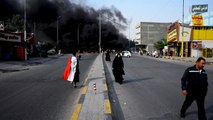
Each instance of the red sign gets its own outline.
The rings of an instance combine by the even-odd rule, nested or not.
[[[202,41],[193,41],[192,43],[192,47],[193,49],[202,48]]]

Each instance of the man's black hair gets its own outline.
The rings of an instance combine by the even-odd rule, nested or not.
[[[205,58],[201,57],[199,57],[196,62],[200,62],[201,60],[206,61]]]

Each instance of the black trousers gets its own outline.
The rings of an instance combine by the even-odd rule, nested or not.
[[[182,106],[181,111],[182,114],[186,114],[185,113],[188,108],[193,102],[195,100],[197,104],[198,110],[198,119],[201,120],[207,120],[204,106],[205,102],[205,95],[198,95],[188,94],[187,93],[186,98]]]

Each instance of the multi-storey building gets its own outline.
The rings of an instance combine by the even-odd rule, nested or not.
[[[167,33],[167,26],[172,23],[165,23],[149,22],[140,22],[136,27],[136,46],[146,51],[147,52],[151,52],[156,50],[156,48],[154,48],[154,43],[155,43],[163,39],[166,39]]]

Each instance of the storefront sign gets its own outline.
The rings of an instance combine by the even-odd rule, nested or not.
[[[184,36],[184,42],[187,42],[191,40],[191,34],[192,28],[186,27],[184,27],[183,38]],[[180,30],[179,34],[179,38],[182,38],[182,29],[183,31],[182,26],[180,26],[179,30]],[[183,40],[179,40],[180,42]]]
[[[208,5],[206,4],[202,5],[192,5],[192,11],[193,13],[196,12],[200,12],[198,13],[203,12],[208,12]]]
[[[176,41],[177,43],[177,30],[175,28],[174,30],[168,33],[167,36],[167,42],[175,42]]]
[[[177,20],[176,22],[175,22],[171,24],[167,27],[167,42],[177,42],[178,38],[178,24],[179,24]]]
[[[193,41],[192,44],[192,48],[195,49],[202,48],[202,41]]]
[[[0,41],[4,41],[17,42],[21,42],[21,36],[19,35],[12,34],[0,32]]]
[[[169,32],[177,28],[178,22],[175,22],[171,24],[167,27],[167,31]]]
[[[192,15],[192,25],[195,26],[203,26],[204,24],[202,15]]]

